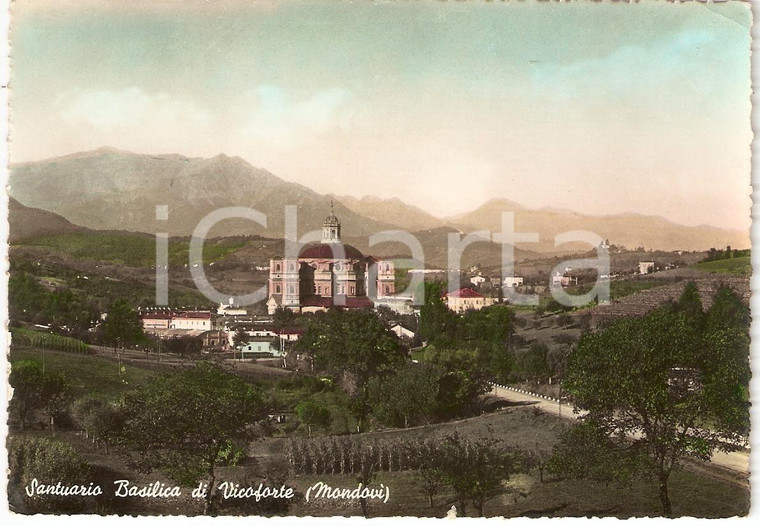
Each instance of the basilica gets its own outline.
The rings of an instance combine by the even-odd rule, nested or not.
[[[376,301],[393,297],[395,293],[395,270],[393,261],[375,259],[364,255],[356,248],[341,241],[341,224],[332,210],[323,223],[321,242],[303,246],[297,258],[270,259],[268,311],[271,315],[279,307],[303,313],[325,310],[331,307],[354,308],[372,308]],[[376,271],[376,277],[371,279],[373,264]]]

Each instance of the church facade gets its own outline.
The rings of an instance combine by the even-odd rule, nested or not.
[[[392,260],[380,260],[365,256],[356,248],[341,241],[341,224],[332,210],[323,223],[321,242],[307,245],[302,248],[297,258],[283,258],[270,260],[267,309],[271,315],[279,307],[302,313],[325,310],[331,307],[352,308],[372,308],[374,304],[370,296],[377,299],[394,297],[395,291],[395,267]],[[373,264],[377,275],[372,277],[375,273],[371,271]]]

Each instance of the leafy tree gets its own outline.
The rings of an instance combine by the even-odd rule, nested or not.
[[[531,380],[545,378],[549,377],[551,373],[547,360],[548,354],[548,349],[545,344],[533,343],[527,351],[518,352],[516,355],[516,360],[519,373],[524,379]]]
[[[425,360],[438,367],[442,371],[437,380],[438,384],[435,415],[437,419],[446,420],[464,414],[473,407],[479,395],[487,391],[487,377],[478,365],[477,358],[472,352],[456,349],[439,349],[430,345],[425,352]]]
[[[233,336],[233,347],[238,348],[246,343],[249,337],[243,326],[239,326]]]
[[[705,319],[705,315],[702,302],[698,288],[694,282],[688,282],[685,286],[683,291],[678,301],[673,305],[673,309],[677,312],[681,312],[685,315],[686,319],[694,325],[694,330],[701,330]]]
[[[456,433],[445,438],[439,458],[440,466],[448,483],[454,492],[461,514],[466,517],[467,502],[471,502],[482,518],[483,507],[486,502],[505,492],[504,482],[521,469],[520,455],[515,451],[506,450],[497,440],[489,438],[481,438],[475,441],[463,438]]]
[[[273,314],[273,324],[276,331],[280,330],[283,328],[291,326],[297,324],[299,319],[298,315],[291,310],[281,306],[276,308],[275,312]]]
[[[435,413],[438,393],[438,383],[442,372],[440,368],[426,363],[408,363],[393,375],[383,379],[377,378],[371,380],[370,390],[372,401],[373,413],[387,425],[409,427],[410,422],[415,425],[429,422]]]
[[[307,426],[308,434],[311,438],[312,430],[312,426],[315,425],[326,429],[330,426],[331,420],[331,416],[329,411],[324,405],[312,400],[305,400],[296,405],[296,413],[300,421]]]
[[[107,403],[93,408],[90,417],[91,435],[105,446],[105,453],[108,454],[110,445],[119,440],[122,435],[126,418],[126,414],[123,407],[112,403]]]
[[[430,283],[425,282],[424,286],[425,290],[425,300],[420,309],[419,332],[420,338],[424,341],[439,346],[447,346],[456,338],[456,316],[444,303],[442,297],[444,290],[444,286],[439,282]]]
[[[87,480],[91,467],[76,453],[72,447],[59,441],[40,438],[11,438],[8,443],[9,463],[8,497],[11,504],[24,513],[82,511],[84,503],[82,497],[43,495],[27,496],[23,490],[33,479],[37,479],[39,483],[48,484],[80,485]]]
[[[125,300],[117,300],[112,305],[105,320],[102,323],[100,330],[104,343],[111,345],[116,345],[125,346],[143,343],[145,340],[142,324],[136,311]]]
[[[9,382],[14,391],[9,406],[10,411],[16,415],[19,420],[22,430],[33,417],[36,410],[44,409],[52,426],[54,422],[54,418],[62,412],[68,402],[68,385],[64,376],[59,373],[43,372],[42,364],[36,360],[25,360],[12,363]]]
[[[607,484],[614,483],[630,485],[635,477],[642,474],[651,461],[639,443],[627,443],[611,438],[603,424],[588,418],[579,422],[562,433],[549,458],[545,460],[545,466],[548,471],[559,476],[580,479],[588,479]],[[540,475],[543,483],[543,474]]]
[[[446,474],[442,467],[442,460],[433,455],[439,452],[435,451],[431,455],[427,456],[423,459],[423,463],[418,472],[420,482],[420,486],[427,497],[430,508],[434,508],[434,499],[447,484]]]
[[[577,407],[589,411],[588,424],[610,438],[618,449],[625,449],[628,442],[634,443],[633,450],[644,451],[652,460],[649,471],[657,479],[663,514],[670,516],[672,511],[668,488],[669,477],[681,457],[690,456],[708,460],[715,449],[728,450],[748,425],[746,389],[750,375],[748,358],[749,350],[748,327],[716,325],[703,332],[695,330],[696,309],[676,309],[664,307],[642,318],[620,320],[612,323],[604,331],[584,335],[570,357],[564,386],[574,397]],[[734,301],[725,294],[716,308],[721,311]],[[708,312],[708,320],[717,316]]]
[[[386,376],[401,366],[407,358],[395,334],[389,331],[373,313],[366,311],[333,309],[326,314],[314,319],[296,345],[296,349],[309,355],[314,359],[316,366],[335,375],[346,375],[354,385],[355,410],[357,414],[360,429],[364,429],[369,411],[369,383],[372,378]]]
[[[216,476],[215,469],[219,455],[230,440],[246,435],[250,425],[264,417],[260,394],[240,378],[225,372],[219,367],[207,362],[199,362],[193,369],[160,377],[143,387],[126,401],[128,416],[124,428],[125,437],[132,449],[140,455],[143,468],[164,467],[177,483],[194,484],[201,476],[206,475],[209,488],[205,500],[204,513],[211,513]]]

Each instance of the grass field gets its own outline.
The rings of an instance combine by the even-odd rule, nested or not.
[[[94,356],[50,351],[44,353],[40,350],[12,349],[9,358],[10,364],[22,360],[36,360],[40,362],[44,362],[46,371],[62,373],[70,383],[74,396],[77,397],[92,393],[98,394],[111,398],[115,398],[147,382],[157,373],[147,369],[126,364],[122,364],[123,370],[119,373],[119,363]]]
[[[742,276],[751,276],[752,272],[751,259],[751,255],[742,257],[698,263],[690,267],[712,273],[728,274]]]

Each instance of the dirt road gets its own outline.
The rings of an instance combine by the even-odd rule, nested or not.
[[[547,413],[554,414],[566,418],[577,418],[584,413],[573,413],[573,406],[566,403],[559,404],[556,400],[544,398],[526,393],[518,392],[498,386],[494,386],[492,390],[492,394],[498,397],[514,402],[530,403]],[[715,452],[711,458],[711,462],[716,465],[745,475],[749,475],[749,459],[750,455],[749,450],[743,450],[728,453],[720,452]]]

